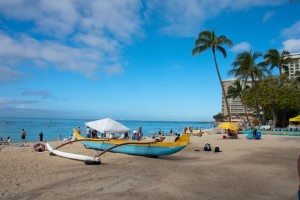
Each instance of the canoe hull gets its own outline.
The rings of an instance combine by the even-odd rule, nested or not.
[[[161,146],[141,145],[123,145],[125,146],[120,146],[115,148],[109,151],[112,152],[121,153],[133,155],[152,156],[160,156],[173,154],[178,152],[187,146],[179,146],[167,147]],[[88,147],[96,150],[100,150],[102,151],[107,149],[113,146],[115,146],[115,144],[102,142],[98,142],[82,141],[81,143]]]

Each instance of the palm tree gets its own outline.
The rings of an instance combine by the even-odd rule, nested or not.
[[[281,54],[275,49],[269,49],[265,55],[264,58],[266,61],[266,63],[270,65],[270,70],[271,70],[275,67],[277,67],[279,70],[280,76],[281,78],[282,72],[285,66],[293,60],[289,57],[290,55],[291,54],[287,51],[283,50],[281,53]]]
[[[263,62],[256,63],[256,60],[263,56],[261,52],[254,52],[252,55],[252,50],[248,51],[250,52],[243,52],[237,55],[232,65],[233,65],[233,69],[228,72],[229,75],[234,75],[240,79],[244,79],[246,83],[248,79],[250,76],[251,82],[253,87],[255,87],[256,93],[256,104],[257,114],[259,118],[260,122],[260,107],[259,94],[258,81],[262,80],[263,76],[264,78],[264,73],[267,73],[268,71],[266,68],[266,64],[267,63]]]
[[[244,102],[243,97],[242,95],[244,90],[242,85],[241,84],[240,80],[235,80],[237,81],[234,81],[233,85],[230,85],[228,89],[228,93],[227,98],[232,98],[233,100],[238,97],[240,98],[242,103],[244,107],[244,109],[246,113],[246,117],[247,121],[249,121],[248,117],[247,108]],[[246,85],[245,89],[249,87],[249,86]]]
[[[195,47],[192,51],[192,55],[195,56],[196,54],[200,54],[208,49],[211,49],[213,54],[214,60],[215,65],[220,84],[221,85],[224,98],[226,104],[229,117],[229,121],[231,121],[231,115],[228,102],[225,91],[220,74],[217,62],[216,55],[216,50],[222,53],[225,59],[227,55],[227,54],[225,49],[221,46],[223,45],[227,45],[231,48],[233,44],[232,41],[227,38],[228,37],[222,35],[218,37],[218,36],[215,35],[214,31],[209,31],[205,30],[207,31],[200,32],[195,42]]]

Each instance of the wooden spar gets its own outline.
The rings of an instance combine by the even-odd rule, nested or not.
[[[125,145],[133,144],[137,145],[152,144],[156,143],[156,141],[152,141],[150,142],[143,142],[139,143],[133,142],[121,143],[123,144],[118,144],[107,149],[103,151],[99,154],[96,156],[94,157],[99,157],[105,153],[117,147]]]
[[[89,138],[90,139],[84,138],[86,139],[78,139],[71,141],[66,142],[54,148],[54,150],[55,150],[64,146],[68,144],[69,144],[82,141],[94,141],[92,140]],[[100,139],[96,141],[108,141],[108,139],[104,139],[100,140]]]

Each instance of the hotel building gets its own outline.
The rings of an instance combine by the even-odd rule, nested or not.
[[[240,98],[238,97],[234,98],[228,98],[229,109],[232,117],[232,121],[242,121],[243,119],[243,115],[246,113],[244,107]],[[230,78],[232,79],[224,80],[222,82],[224,86],[225,92],[227,95],[228,93],[229,86],[234,84],[234,81],[238,80],[234,78]],[[224,116],[228,116],[228,114],[227,107],[225,101],[223,93],[222,96],[222,112],[221,112]],[[252,113],[252,111],[248,111],[248,113]],[[243,85],[243,81],[241,84]]]
[[[296,77],[296,72],[300,72],[300,52],[296,53],[290,54],[290,56],[292,59],[292,61],[286,66],[288,67],[289,79],[292,79]],[[284,73],[284,70],[283,71]]]

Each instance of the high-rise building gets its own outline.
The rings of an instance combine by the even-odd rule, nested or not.
[[[300,52],[298,53],[289,54],[292,59],[292,61],[287,65],[288,69],[289,77],[291,79],[296,77],[296,72],[300,72]]]
[[[229,108],[232,118],[233,121],[241,121],[246,113],[245,109],[240,98],[238,97],[234,98],[229,98],[227,99],[228,101]],[[226,95],[228,94],[229,85],[230,86],[234,84],[234,82],[238,79],[232,78],[230,79],[221,81],[223,83]],[[221,112],[224,116],[228,116],[228,112],[224,97],[223,93],[222,95],[222,112]],[[248,110],[247,111],[248,113],[252,113],[252,111]],[[241,85],[244,86],[243,81],[241,81]]]

